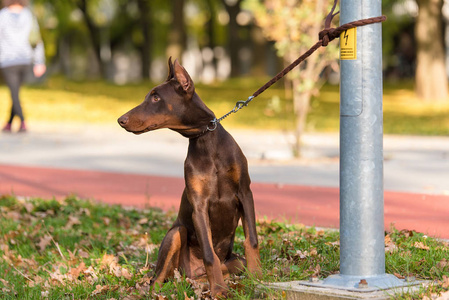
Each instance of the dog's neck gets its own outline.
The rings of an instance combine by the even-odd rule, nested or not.
[[[183,136],[190,139],[200,137],[210,132],[211,131],[207,129],[212,129],[212,125],[211,122],[215,119],[215,115],[206,105],[195,92],[191,100],[191,106],[190,104],[187,110],[187,113],[183,120],[184,128],[177,128],[179,129],[171,128],[171,129],[179,133]]]

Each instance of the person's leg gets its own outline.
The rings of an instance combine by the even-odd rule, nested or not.
[[[26,65],[21,65],[23,66],[19,66],[19,91],[20,89],[20,88],[24,82],[28,71],[30,70],[30,66]],[[25,121],[23,111],[21,105],[20,99],[18,98],[17,97],[18,100],[19,110],[16,112],[19,117],[21,121],[19,132],[25,132],[27,129],[25,123]]]
[[[11,112],[10,117],[3,131],[10,131],[12,122],[15,116],[19,117],[21,121],[21,131],[27,130],[25,129],[24,118],[19,96],[20,87],[24,80],[28,67],[29,66],[10,66],[12,67],[3,68],[2,71],[4,79],[10,91],[12,102]]]

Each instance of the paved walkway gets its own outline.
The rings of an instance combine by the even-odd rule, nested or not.
[[[61,198],[71,193],[105,202],[143,207],[152,206],[176,210],[184,184],[182,176],[184,159],[188,141],[168,129],[135,136],[113,127],[92,126],[86,127],[70,126],[38,125],[28,134],[0,134],[0,194],[11,193],[22,196],[56,197]],[[339,228],[338,154],[338,134],[307,135],[304,139],[304,159],[294,161],[290,155],[291,135],[280,132],[259,132],[231,131],[249,159],[257,216],[323,227]],[[413,229],[436,237],[449,238],[449,138],[437,138],[386,136],[384,140],[385,206],[385,225],[387,229],[393,223],[397,229]]]

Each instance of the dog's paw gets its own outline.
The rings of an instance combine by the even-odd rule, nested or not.
[[[228,291],[229,292],[227,287],[215,286],[215,287],[211,289],[211,295],[213,299],[227,299],[228,295]]]
[[[252,259],[248,261],[248,266],[247,264],[248,272],[257,279],[261,279],[262,277],[262,270],[261,265],[260,258],[255,258],[257,259]]]
[[[260,267],[261,266],[258,266],[252,270],[250,270],[250,272],[252,275],[253,276],[257,279],[261,279],[262,277],[262,271]]]

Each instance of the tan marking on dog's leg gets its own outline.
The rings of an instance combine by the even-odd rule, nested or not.
[[[247,267],[248,271],[252,274],[256,276],[258,278],[260,278],[262,274],[261,267],[259,248],[258,243],[255,247],[251,245],[251,241],[250,241],[248,224],[243,217],[242,221],[244,227],[245,237],[244,245]]]
[[[181,234],[177,228],[176,231],[169,237],[172,239],[166,242],[170,242],[168,250],[162,249],[159,251],[167,251],[163,258],[159,256],[156,269],[157,277],[152,281],[155,283],[164,283],[165,279],[173,275],[174,269],[179,267],[179,262],[181,246]],[[160,262],[162,262],[162,266],[159,266]],[[162,247],[166,245],[160,246]]]

